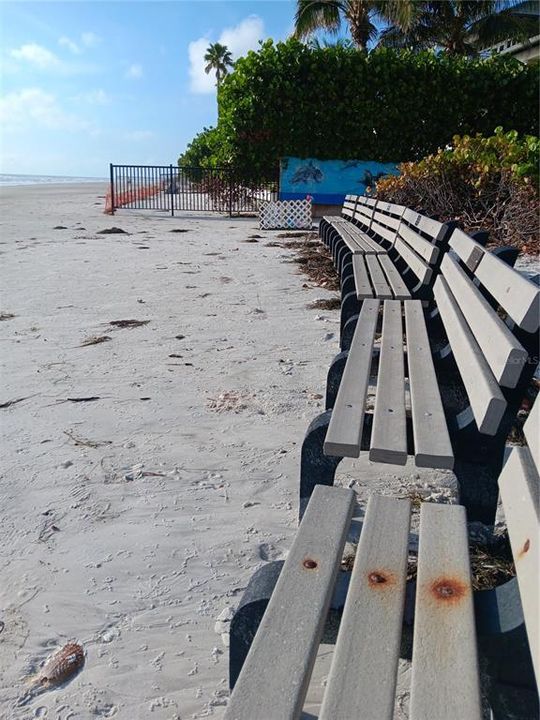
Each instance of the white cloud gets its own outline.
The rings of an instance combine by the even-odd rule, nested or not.
[[[84,32],[81,36],[81,41],[84,46],[90,48],[94,47],[101,42],[101,38],[93,32]]]
[[[102,106],[110,104],[111,100],[110,96],[102,89],[97,89],[86,92],[80,94],[74,97],[75,101],[79,102],[83,102],[92,105],[97,105]]]
[[[56,55],[47,49],[35,43],[29,43],[23,45],[19,48],[10,51],[10,55],[15,59],[27,62],[41,69],[46,69],[60,66],[60,61]]]
[[[125,140],[139,142],[152,139],[154,138],[154,134],[152,131],[144,130],[134,130],[136,131],[127,132],[124,136]]]
[[[92,32],[85,32],[81,34],[79,44],[66,36],[59,37],[58,43],[60,46],[65,47],[72,53],[78,55],[83,52],[83,48],[86,49],[93,48],[101,42],[101,38]]]
[[[65,47],[69,50],[74,54],[80,54],[81,50],[79,46],[73,41],[69,38],[65,36],[59,37],[58,43],[60,46]]]
[[[76,116],[65,112],[58,103],[58,99],[52,94],[46,92],[39,88],[27,88],[9,93],[0,98],[0,121],[6,129],[21,129],[38,126],[56,130],[66,130],[70,131],[83,130],[89,130],[90,124]]]
[[[234,59],[246,54],[250,50],[258,49],[258,41],[264,38],[264,22],[260,17],[253,15],[246,18],[234,27],[224,29],[217,41],[228,48]],[[204,60],[204,56],[208,47],[212,41],[209,37],[202,37],[190,43],[188,48],[189,64],[190,88],[192,92],[203,94],[215,92],[215,77],[213,73],[206,74],[204,69],[206,64]]]
[[[131,65],[127,70],[125,76],[130,79],[138,79],[142,78],[143,74],[143,67],[139,64],[136,63]]]

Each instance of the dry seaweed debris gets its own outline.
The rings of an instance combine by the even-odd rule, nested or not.
[[[16,317],[16,315],[12,313],[6,312],[0,312],[0,321],[4,321],[12,319]]]
[[[111,340],[112,338],[106,335],[101,336],[91,336],[84,340],[79,347],[84,347],[103,343]]]
[[[102,229],[104,230],[97,231],[97,234],[129,234],[129,233],[121,228],[112,226],[114,227]]]
[[[95,441],[88,439],[76,436],[72,431],[64,431],[64,434],[68,437],[73,441],[75,445],[96,448],[106,445],[112,444],[112,441],[107,440],[101,441]]]
[[[339,297],[333,297],[331,298],[318,299],[314,301],[307,306],[310,309],[329,310],[333,310],[340,309],[341,305],[341,301]]]
[[[294,260],[299,266],[300,271],[308,276],[310,280],[320,287],[335,291],[339,291],[339,277],[335,269],[330,255],[320,241],[314,241],[309,239],[315,235],[311,233],[306,236],[306,241],[295,243],[288,243],[287,248],[294,244],[294,249],[298,249],[298,255]]]
[[[26,397],[22,397],[20,398],[19,398],[0,403],[0,409],[5,409],[11,407],[11,406],[21,402],[26,399],[28,398]]]
[[[124,320],[113,320],[108,323],[116,328],[131,328],[143,326],[150,322],[150,320],[145,320],[128,319]]]

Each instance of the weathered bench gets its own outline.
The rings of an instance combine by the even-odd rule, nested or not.
[[[488,661],[488,670],[491,681],[491,702],[496,718],[521,717],[526,719],[539,717],[537,685],[540,685],[540,607],[538,571],[540,564],[540,402],[538,397],[523,428],[527,445],[507,447],[503,469],[498,481],[500,497],[516,571],[516,577],[491,590],[475,592],[476,624],[481,640],[481,648]]]
[[[418,300],[397,301],[365,299],[356,322],[351,348],[336,355],[327,378],[326,411],[313,420],[307,432],[302,447],[299,513],[303,512],[315,484],[332,484],[337,466],[343,457],[358,457],[361,451],[368,451],[370,460],[404,465],[410,455],[418,466],[453,469],[460,484],[461,499],[471,518],[493,523],[497,500],[497,478],[501,470],[505,443],[538,362],[539,288],[458,229],[450,238],[451,253],[445,254],[434,287],[435,303],[427,312]],[[375,387],[374,410],[367,409],[369,382]],[[375,346],[376,327],[383,326],[380,347]]]
[[[454,471],[460,483],[461,501],[467,507],[470,518],[493,523],[497,500],[497,479],[501,471],[505,445],[539,361],[540,288],[464,233],[456,229],[450,240],[450,251],[442,261],[439,275],[434,283],[434,305],[428,316],[428,326],[437,374],[455,457]]]
[[[344,218],[324,217],[320,225],[320,238],[329,248],[340,278],[341,300],[341,348],[346,349],[350,344],[355,318],[358,314],[363,300],[371,298],[404,300],[412,298],[424,299],[431,298],[431,289],[435,271],[453,226],[428,218],[402,206],[359,196],[347,196],[343,208]]]
[[[292,720],[300,717],[329,608],[344,608],[319,720],[346,720],[357,717],[388,719],[393,718],[398,660],[402,651],[404,618],[414,615],[410,715],[411,720],[474,720],[482,718],[478,664],[478,646],[491,681],[485,688],[494,720],[507,720],[509,702],[521,710],[515,717],[535,719],[538,711],[533,668],[539,673],[539,587],[537,579],[539,531],[538,487],[540,407],[538,403],[525,428],[530,448],[512,448],[499,481],[518,577],[495,590],[472,591],[465,507],[423,503],[420,512],[419,547],[416,580],[407,582],[410,511],[409,500],[371,496],[362,527],[352,575],[339,567],[354,507],[354,492],[340,488],[316,487],[286,561],[269,563],[254,574],[231,623],[230,684],[233,691],[225,716],[226,720]],[[480,637],[477,648],[475,623]]]

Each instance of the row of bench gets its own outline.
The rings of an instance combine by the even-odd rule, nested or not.
[[[487,692],[493,718],[533,718],[539,713],[533,672],[540,673],[538,605],[539,465],[540,403],[535,404],[525,428],[528,447],[504,448],[538,361],[538,287],[522,278],[503,258],[485,250],[485,236],[469,237],[451,224],[443,224],[402,207],[368,198],[347,196],[341,218],[323,218],[319,235],[331,252],[340,276],[342,295],[341,349],[327,376],[326,411],[312,422],[301,447],[300,528],[286,561],[266,564],[253,576],[231,623],[230,684],[234,689],[225,717],[229,720],[281,720],[300,717],[329,608],[344,611],[319,719],[393,718],[398,658],[408,654],[406,639],[409,619],[414,618],[410,718],[481,718],[478,650],[483,657],[491,683]],[[407,582],[410,501],[373,496],[368,504],[352,574],[340,571],[343,548],[356,506],[353,491],[330,487],[342,457],[356,457],[364,449],[373,461],[404,464],[411,455],[418,466],[453,468],[460,485],[461,506],[421,504],[417,579]],[[516,578],[492,590],[472,592],[469,561],[467,519],[478,518],[492,523],[500,490],[517,572]],[[369,386],[375,389],[374,410],[366,410]],[[511,263],[517,254],[507,251],[501,254]]]

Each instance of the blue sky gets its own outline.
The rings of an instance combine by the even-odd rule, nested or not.
[[[1,68],[0,123],[1,127],[0,172],[84,176],[107,176],[109,162],[132,164],[173,164],[197,131],[216,122],[216,97],[213,77],[205,75],[202,57],[209,42],[222,41],[236,57],[257,46],[259,40],[271,37],[277,40],[286,38],[292,30],[295,5],[294,0],[224,0],[220,2],[197,0],[170,2],[72,2],[0,2],[0,58]]]

